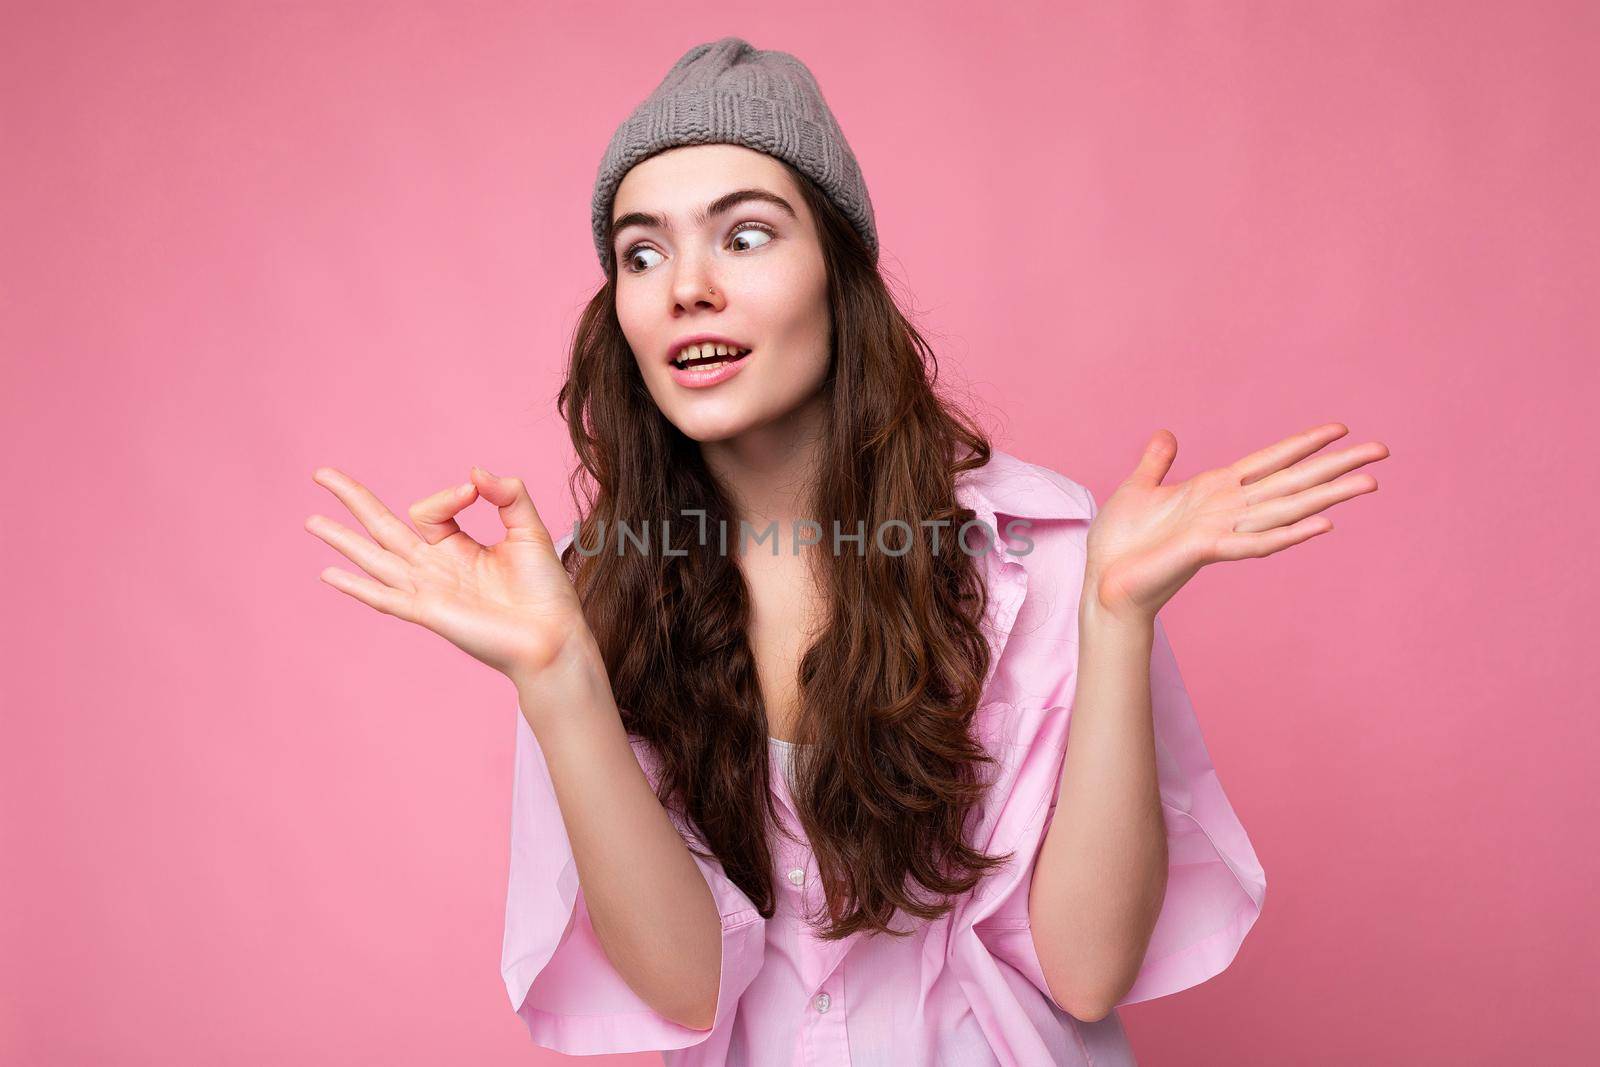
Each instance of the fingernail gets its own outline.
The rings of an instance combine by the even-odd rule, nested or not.
[[[457,489],[458,494],[463,494],[475,490],[475,487],[473,483],[469,482],[464,484]]]

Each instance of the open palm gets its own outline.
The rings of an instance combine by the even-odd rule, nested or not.
[[[570,639],[588,633],[580,601],[522,481],[473,468],[472,481],[421,499],[408,510],[416,530],[397,517],[365,486],[339,470],[323,466],[312,479],[335,494],[377,543],[328,518],[312,514],[304,527],[342,553],[371,577],[364,577],[330,566],[321,573],[322,580],[381,612],[421,625],[444,637],[475,658],[516,680],[536,674],[555,660]],[[453,517],[480,496],[498,507],[507,534],[502,541],[487,547],[460,530]]]
[[[1388,448],[1377,441],[1320,456],[1312,454],[1350,431],[1341,423],[1330,423],[1290,436],[1221,468],[1206,471],[1178,485],[1161,485],[1177,454],[1177,440],[1168,430],[1157,431],[1136,469],[1097,512],[1088,535],[1085,593],[1095,592],[1100,605],[1115,614],[1138,618],[1152,617],[1204,564],[1269,555],[1333,529],[1332,520],[1318,513],[1346,499],[1377,490],[1377,479],[1369,474],[1335,480],[1349,471],[1389,456]]]

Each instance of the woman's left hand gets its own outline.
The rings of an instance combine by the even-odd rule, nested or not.
[[[1221,468],[1205,471],[1176,486],[1161,485],[1177,454],[1177,440],[1169,430],[1158,430],[1133,473],[1100,508],[1089,528],[1084,596],[1089,606],[1124,621],[1148,621],[1205,564],[1270,555],[1333,529],[1332,520],[1318,513],[1346,499],[1375,491],[1379,483],[1370,473],[1334,481],[1341,475],[1390,455],[1387,447],[1376,441],[1311,458],[1320,448],[1350,432],[1342,423],[1330,423],[1295,434]]]

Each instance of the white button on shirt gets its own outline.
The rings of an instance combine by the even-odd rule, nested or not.
[[[805,871],[801,868],[796,868],[789,871],[787,875],[792,884],[798,887],[804,885],[805,875]]]
[[[831,1003],[831,999],[828,993],[824,992],[818,994],[815,999],[815,1004],[816,1008],[819,1013],[826,1013],[829,1009]]]

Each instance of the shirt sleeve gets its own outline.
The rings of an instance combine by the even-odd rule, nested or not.
[[[1230,964],[1263,908],[1266,878],[1250,842],[1219,781],[1160,617],[1155,620],[1150,674],[1160,796],[1169,857],[1168,879],[1164,901],[1136,981],[1115,1008],[1152,999],[1190,988],[1218,974]],[[1050,992],[1034,947],[1027,901],[1038,854],[1056,807],[1066,748],[1065,730],[1040,730],[1021,761],[1053,767],[1047,799],[1020,838],[1014,860],[974,929],[992,954],[1013,966],[1048,996]],[[1061,709],[1047,710],[1047,721]]]
[[[761,968],[765,949],[765,921],[742,890],[727,878],[719,861],[694,856],[713,893],[722,924],[719,994],[712,1029],[687,1028],[657,1013],[631,989],[606,956],[592,928],[570,845],[543,753],[520,708],[518,712],[509,876],[501,970],[513,1009],[524,1019],[534,1043],[571,1055],[677,1049],[708,1042],[726,1046],[739,999]],[[643,741],[637,741],[634,752],[649,778],[654,766]],[[681,834],[687,833],[677,814],[668,812]]]

